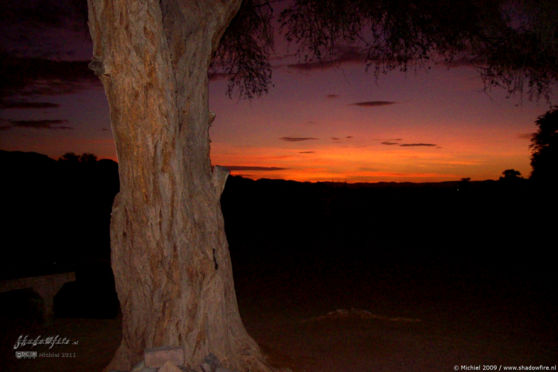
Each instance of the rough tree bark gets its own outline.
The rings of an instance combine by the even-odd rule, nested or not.
[[[123,334],[121,344],[107,369],[129,369],[142,358],[144,349],[163,345],[183,347],[187,364],[195,369],[209,353],[215,354],[225,366],[242,371],[270,371],[257,345],[247,333],[239,315],[234,288],[230,258],[219,201],[227,173],[219,167],[212,168],[209,157],[209,126],[212,118],[208,110],[208,85],[207,72],[212,54],[226,28],[238,10],[242,0],[88,0],[90,30],[94,46],[92,68],[100,78],[104,86],[110,108],[111,123],[117,149],[121,189],[113,205],[111,228],[112,265],[123,316]]]

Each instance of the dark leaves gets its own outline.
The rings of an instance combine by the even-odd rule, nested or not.
[[[293,0],[280,14],[279,21],[286,38],[297,45],[297,54],[302,63],[294,67],[326,67],[339,60],[339,48],[350,46],[376,74],[398,69],[405,71],[411,66],[422,67],[434,62],[454,63],[464,61],[478,69],[487,89],[494,86],[503,87],[510,94],[527,92],[531,96],[550,98],[551,84],[558,80],[558,3],[550,0],[535,1],[527,0],[512,2],[501,0],[482,1],[420,0]],[[230,75],[229,95],[236,86],[241,96],[252,97],[266,92],[270,83],[271,69],[268,59],[272,46],[271,5],[260,0],[244,1],[242,9],[225,35],[213,66]]]
[[[532,149],[531,164],[533,171],[530,178],[540,185],[544,184],[549,187],[555,187],[558,183],[558,106],[555,107],[539,117],[536,122],[538,129],[531,139],[531,151]]]
[[[273,49],[273,37],[272,20],[273,10],[268,2],[257,0],[245,0],[236,16],[224,34],[211,66],[210,75],[226,74],[229,78],[229,83],[227,94],[231,97],[235,87],[241,97],[252,98],[268,92],[268,88],[271,84],[271,78],[272,72],[269,57]]]

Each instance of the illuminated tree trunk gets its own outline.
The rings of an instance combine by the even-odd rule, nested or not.
[[[123,316],[123,334],[121,344],[107,369],[129,369],[142,358],[144,349],[161,346],[183,346],[187,365],[195,369],[210,352],[216,355],[224,366],[242,371],[269,371],[257,345],[245,330],[239,315],[234,288],[231,264],[220,205],[220,197],[227,174],[220,168],[212,169],[209,157],[209,126],[212,119],[208,111],[208,85],[207,72],[211,57],[224,31],[238,10],[241,0],[88,0],[90,30],[94,44],[93,59],[90,66],[100,78],[104,86],[110,108],[111,123],[117,149],[121,190],[113,205],[111,228],[112,265]]]

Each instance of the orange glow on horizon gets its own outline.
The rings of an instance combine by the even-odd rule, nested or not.
[[[543,103],[528,103],[518,106],[496,94],[489,96],[480,93],[480,84],[476,72],[465,69],[438,69],[414,76],[393,73],[373,84],[361,65],[343,66],[343,73],[332,69],[302,74],[282,66],[274,71],[277,84],[266,96],[250,101],[230,99],[225,96],[226,80],[212,81],[210,85],[210,110],[218,114],[210,129],[212,164],[231,167],[232,174],[254,179],[266,178],[302,181],[379,182],[436,182],[470,178],[474,180],[497,179],[505,169],[516,169],[526,178],[530,173],[529,134],[535,131],[534,120],[548,109]],[[68,152],[94,154],[100,159],[118,160],[110,128],[110,117],[103,90],[96,88],[49,100],[61,106],[50,112],[7,110],[8,120],[34,120],[67,118],[69,130],[39,129],[9,126],[0,135],[0,149],[11,151],[35,151],[56,159]],[[358,102],[390,102],[385,105],[357,105]]]
[[[457,180],[466,177],[477,179],[487,179],[491,178],[486,172],[484,163],[480,157],[462,158],[462,153],[456,154],[441,148],[419,148],[415,149],[399,148],[388,148],[379,145],[359,148],[350,148],[315,145],[311,150],[303,151],[297,149],[278,147],[247,147],[242,149],[223,143],[213,143],[211,163],[233,168],[231,174],[254,179],[266,178],[291,180],[304,182],[335,181],[352,183],[361,182],[435,182]],[[492,178],[496,178],[502,170],[497,170]],[[476,174],[470,170],[477,170]]]

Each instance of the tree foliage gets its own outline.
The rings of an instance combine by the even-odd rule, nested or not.
[[[427,67],[436,62],[473,65],[478,70],[486,88],[503,87],[509,94],[526,93],[531,97],[550,99],[552,84],[558,80],[558,2],[551,0],[314,0],[244,0],[240,10],[228,28],[213,59],[210,76],[226,76],[229,80],[229,97],[236,90],[240,96],[250,98],[266,93],[272,85],[272,69],[270,58],[273,52],[274,38],[280,31],[285,38],[295,44],[298,57],[304,61],[334,61],[348,46],[352,46],[362,61],[377,74],[399,69]],[[0,75],[5,78],[5,89],[0,88],[0,94],[7,96],[21,89],[22,78],[16,81],[12,72],[22,70],[21,55],[29,56],[29,50],[41,50],[46,57],[57,53],[44,49],[44,40],[13,31],[13,24],[24,24],[26,29],[37,33],[44,28],[71,27],[87,36],[87,4],[85,0],[40,0],[37,4],[37,9],[55,9],[46,13],[37,10],[29,4],[2,3],[0,17],[8,25],[0,49]],[[24,76],[26,80],[48,79],[54,81],[53,77],[26,67]],[[21,38],[26,40],[26,49],[12,50]],[[41,70],[55,68],[52,62]],[[83,75],[75,75],[72,80],[82,79]]]
[[[507,169],[502,172],[502,178],[501,176],[500,180],[512,180],[521,178],[521,172],[514,169]]]
[[[240,9],[223,36],[210,68],[209,76],[221,74],[229,78],[229,83],[227,94],[231,96],[235,87],[237,88],[240,96],[250,98],[267,93],[271,82],[272,71],[269,57],[273,49],[273,32],[272,23],[273,9],[269,2],[258,0],[244,0]]]
[[[532,152],[531,159],[531,165],[533,170],[531,175],[531,179],[539,184],[549,186],[558,185],[558,106],[555,107],[539,117],[535,122],[538,127],[538,131],[532,135],[531,142],[531,148]]]
[[[296,43],[298,57],[305,61],[324,61],[335,59],[341,49],[349,45],[357,48],[362,61],[377,74],[397,69],[405,70],[409,67],[424,67],[436,62],[471,65],[476,67],[487,89],[497,86],[505,88],[509,94],[528,93],[530,98],[543,96],[549,100],[553,83],[557,81],[558,36],[558,4],[550,0],[493,0],[489,1],[471,0],[292,0],[280,13],[278,19],[287,40]],[[242,9],[225,34],[218,58],[219,63],[230,76],[229,95],[236,86],[241,96],[252,97],[267,91],[271,76],[269,57],[272,50],[273,34],[271,28],[272,9],[269,2],[257,0],[244,1]]]

